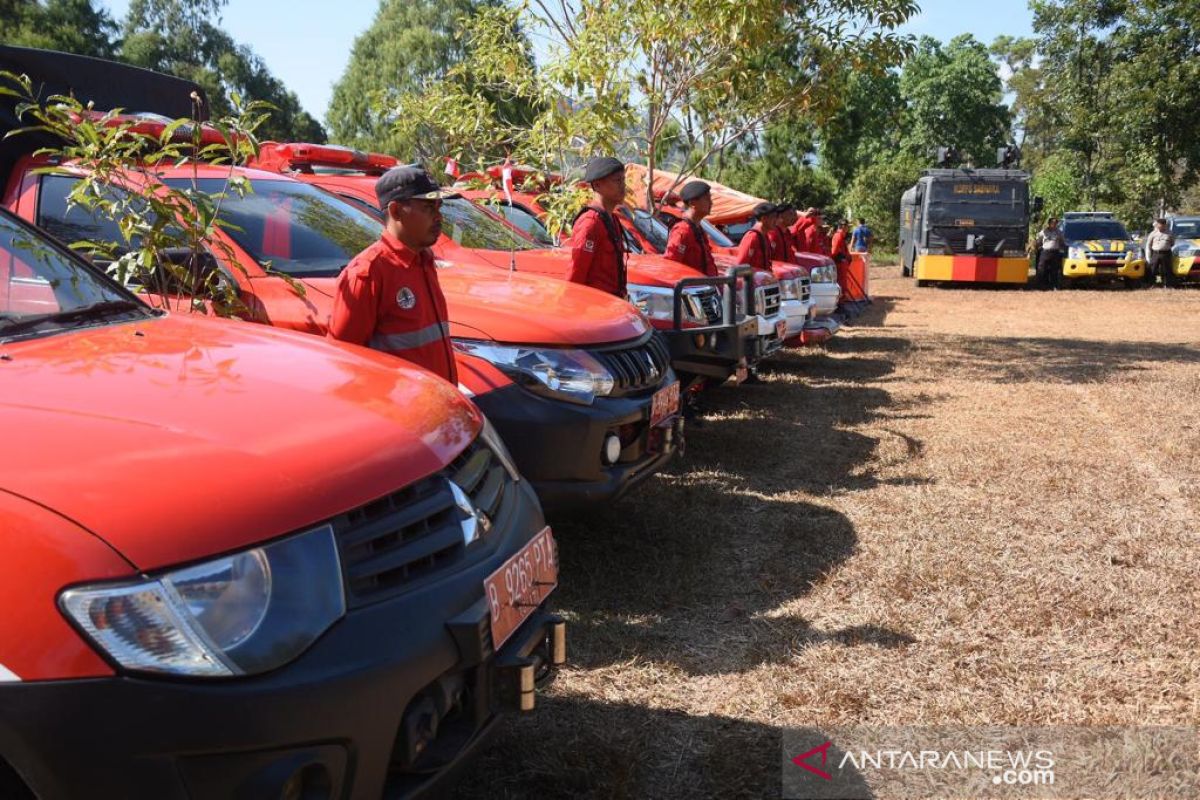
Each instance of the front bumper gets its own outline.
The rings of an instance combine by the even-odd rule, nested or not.
[[[744,320],[739,323],[675,329],[670,321],[651,320],[655,327],[667,340],[673,370],[688,384],[692,376],[709,378],[719,383],[734,375],[747,356],[745,341],[755,335],[756,329],[754,320]]]
[[[799,335],[785,343],[790,347],[813,346],[822,344],[830,340],[840,330],[841,324],[832,318],[826,317],[810,321]]]
[[[776,354],[783,346],[786,335],[786,326],[787,322],[781,311],[770,317],[766,317],[760,314],[750,318],[756,325],[753,337],[747,340],[748,359],[751,363],[768,358]]]
[[[1200,279],[1200,262],[1200,256],[1175,256],[1173,259],[1173,271],[1176,276],[1182,278],[1187,278]]]
[[[216,681],[134,677],[0,684],[0,755],[13,765],[39,797],[147,800],[306,797],[365,799],[416,797],[441,789],[485,742],[502,710],[530,705],[520,686],[530,678],[529,664],[540,664],[543,683],[554,673],[550,663],[563,656],[565,626],[542,607],[533,613],[499,652],[493,652],[483,581],[544,526],[532,488],[522,481],[514,489],[519,498],[493,529],[489,556],[437,581],[389,599],[353,609],[301,657],[284,668],[265,675]]]
[[[801,334],[808,321],[812,304],[811,300],[807,301],[796,299],[786,299],[781,302],[781,310],[786,319],[787,325],[785,336],[785,341]]]
[[[1103,278],[1120,278],[1139,279],[1144,276],[1146,264],[1145,260],[1140,258],[1131,260],[1099,263],[1095,260],[1084,258],[1065,258],[1063,264],[1063,276],[1072,279],[1096,277]]]
[[[810,295],[813,306],[813,315],[818,316],[824,316],[834,313],[837,309],[840,298],[840,288],[836,282],[812,282]]]
[[[654,429],[649,425],[653,392],[623,397],[597,397],[590,406],[542,397],[514,384],[474,397],[475,403],[494,425],[511,452],[522,475],[532,484],[547,511],[559,511],[590,504],[614,501],[665,465],[675,454],[682,440],[682,423],[677,419],[671,425]],[[603,459],[605,438],[611,433],[619,436],[623,446],[616,464],[606,465]],[[669,386],[676,376],[670,370],[658,388]]]

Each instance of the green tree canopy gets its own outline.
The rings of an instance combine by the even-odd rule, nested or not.
[[[400,96],[423,89],[427,82],[444,78],[450,68],[463,60],[468,40],[463,29],[481,8],[499,6],[499,0],[381,0],[371,25],[356,38],[346,70],[335,84],[326,120],[333,138],[343,144],[409,156],[413,142],[406,140],[393,129]]]
[[[132,0],[124,23],[120,57],[129,63],[191,79],[206,89],[215,115],[230,114],[235,106],[230,97],[235,93],[247,101],[262,101],[276,107],[271,117],[258,132],[263,138],[288,139],[323,142],[326,136],[319,123],[302,108],[296,95],[271,73],[262,60],[248,46],[239,44],[218,26],[219,14],[226,0]]]
[[[0,34],[0,40],[6,44],[55,50],[103,58],[112,58],[115,53],[114,39],[117,32],[117,25],[105,9],[96,7],[91,0],[0,0],[0,19],[5,20]]]
[[[1003,104],[1003,85],[986,47],[967,33],[954,38],[944,46],[930,37],[921,37],[916,53],[905,63],[900,79],[901,96],[905,106],[903,115],[904,145],[911,153],[925,155],[939,146],[955,146],[963,156],[978,166],[994,166],[996,149],[1006,144],[1010,133],[1009,109]]]

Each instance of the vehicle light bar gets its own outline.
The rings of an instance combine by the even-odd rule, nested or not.
[[[343,146],[306,143],[287,143],[263,142],[255,166],[276,171],[295,170],[310,170],[314,167],[327,167],[362,171],[368,174],[378,175],[399,164],[399,160],[392,156],[380,153],[368,153]]]
[[[139,112],[114,115],[106,120],[103,112],[89,110],[80,115],[73,115],[77,122],[85,118],[97,123],[101,123],[108,127],[126,127],[130,132],[147,137],[160,138],[169,125],[176,120],[155,113]],[[202,145],[225,143],[224,135],[216,128],[207,124],[200,124],[200,141]],[[191,141],[193,136],[193,124],[180,125],[172,134],[172,142]]]

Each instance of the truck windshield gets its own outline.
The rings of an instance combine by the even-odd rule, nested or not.
[[[466,198],[455,198],[444,201],[442,206],[443,224],[443,233],[461,246],[471,249],[494,250],[528,250],[543,249],[546,245],[541,245],[515,230],[507,223],[490,215]]]
[[[229,226],[222,229],[258,263],[279,272],[296,277],[332,277],[340,273],[353,257],[379,239],[383,227],[378,220],[340,199],[309,185],[291,180],[251,180],[252,191],[242,196],[227,190],[227,182],[221,178],[203,178],[195,180],[195,189],[210,194],[224,193],[220,206],[220,216]],[[177,189],[189,190],[194,185],[191,178],[169,178],[164,182]]]
[[[1027,184],[1016,181],[935,181],[930,185],[929,200],[929,220],[932,225],[982,226],[1023,224],[1027,211]]]
[[[1177,219],[1172,221],[1171,226],[1171,232],[1178,238],[1184,238],[1189,239],[1200,238],[1200,218],[1191,218],[1187,219]]]
[[[1065,239],[1069,241],[1085,241],[1107,239],[1125,240],[1130,238],[1123,225],[1115,220],[1078,220],[1064,222],[1063,231]]]
[[[86,267],[81,260],[48,241],[40,232],[5,215],[0,215],[0,342],[28,336],[48,334],[73,328],[148,316],[152,310]]]

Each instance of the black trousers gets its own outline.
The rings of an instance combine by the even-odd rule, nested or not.
[[[1039,285],[1043,288],[1059,288],[1061,284],[1064,255],[1061,250],[1043,250],[1039,252],[1036,269]]]
[[[1156,251],[1150,252],[1150,260],[1147,269],[1149,276],[1158,276],[1161,277],[1164,285],[1170,285],[1173,281],[1173,275],[1171,274],[1172,264],[1172,255],[1171,251]],[[1153,282],[1153,277],[1148,279]]]

